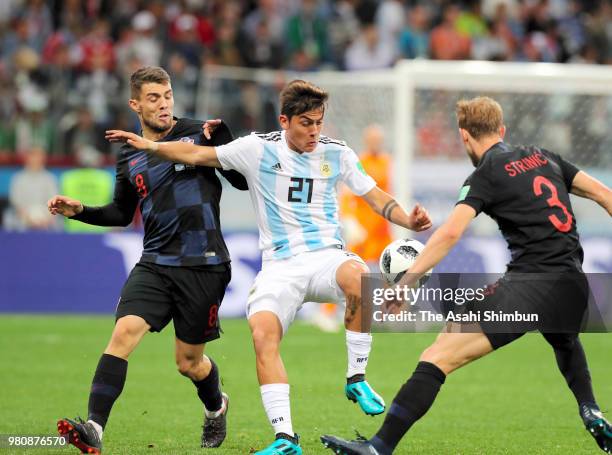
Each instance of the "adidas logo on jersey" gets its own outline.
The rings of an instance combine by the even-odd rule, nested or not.
[[[283,170],[281,165],[280,162],[277,162],[276,164],[272,166],[272,170],[279,172],[282,172]]]

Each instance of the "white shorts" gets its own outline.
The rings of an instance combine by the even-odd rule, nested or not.
[[[358,255],[339,248],[332,247],[323,249],[301,253],[286,259],[264,261],[262,269],[258,274],[251,289],[247,303],[247,318],[260,311],[270,311],[277,315],[283,328],[283,334],[286,333],[297,312],[305,302],[337,303],[345,306],[345,296],[336,280],[336,272],[340,265],[349,260],[355,260],[366,264]]]

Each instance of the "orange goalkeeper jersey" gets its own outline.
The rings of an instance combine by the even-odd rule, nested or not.
[[[365,235],[361,241],[352,242],[348,239],[348,249],[356,253],[367,262],[377,262],[382,251],[391,241],[391,232],[390,223],[372,210],[363,199],[346,190],[341,198],[340,210],[343,218],[352,217],[363,229]],[[376,181],[379,188],[386,192],[390,192],[391,157],[387,154],[373,154],[367,152],[360,156],[360,160],[366,172]]]

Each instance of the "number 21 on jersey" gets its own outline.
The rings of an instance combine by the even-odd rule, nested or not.
[[[288,190],[288,202],[309,203],[311,202],[312,198],[313,187],[314,181],[312,178],[306,178],[292,177],[290,180],[292,184]],[[307,192],[306,197],[304,197],[304,192]],[[295,193],[302,193],[298,195]]]

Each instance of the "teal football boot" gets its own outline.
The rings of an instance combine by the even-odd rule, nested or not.
[[[366,415],[370,415],[372,416],[382,414],[385,410],[385,405],[384,401],[373,389],[365,379],[364,380],[347,384],[345,387],[345,393],[347,398],[351,401],[358,403],[361,408]]]
[[[276,435],[276,440],[266,448],[255,453],[255,455],[302,455],[302,450],[299,444],[299,437],[297,434],[292,437],[284,433],[280,433]]]

